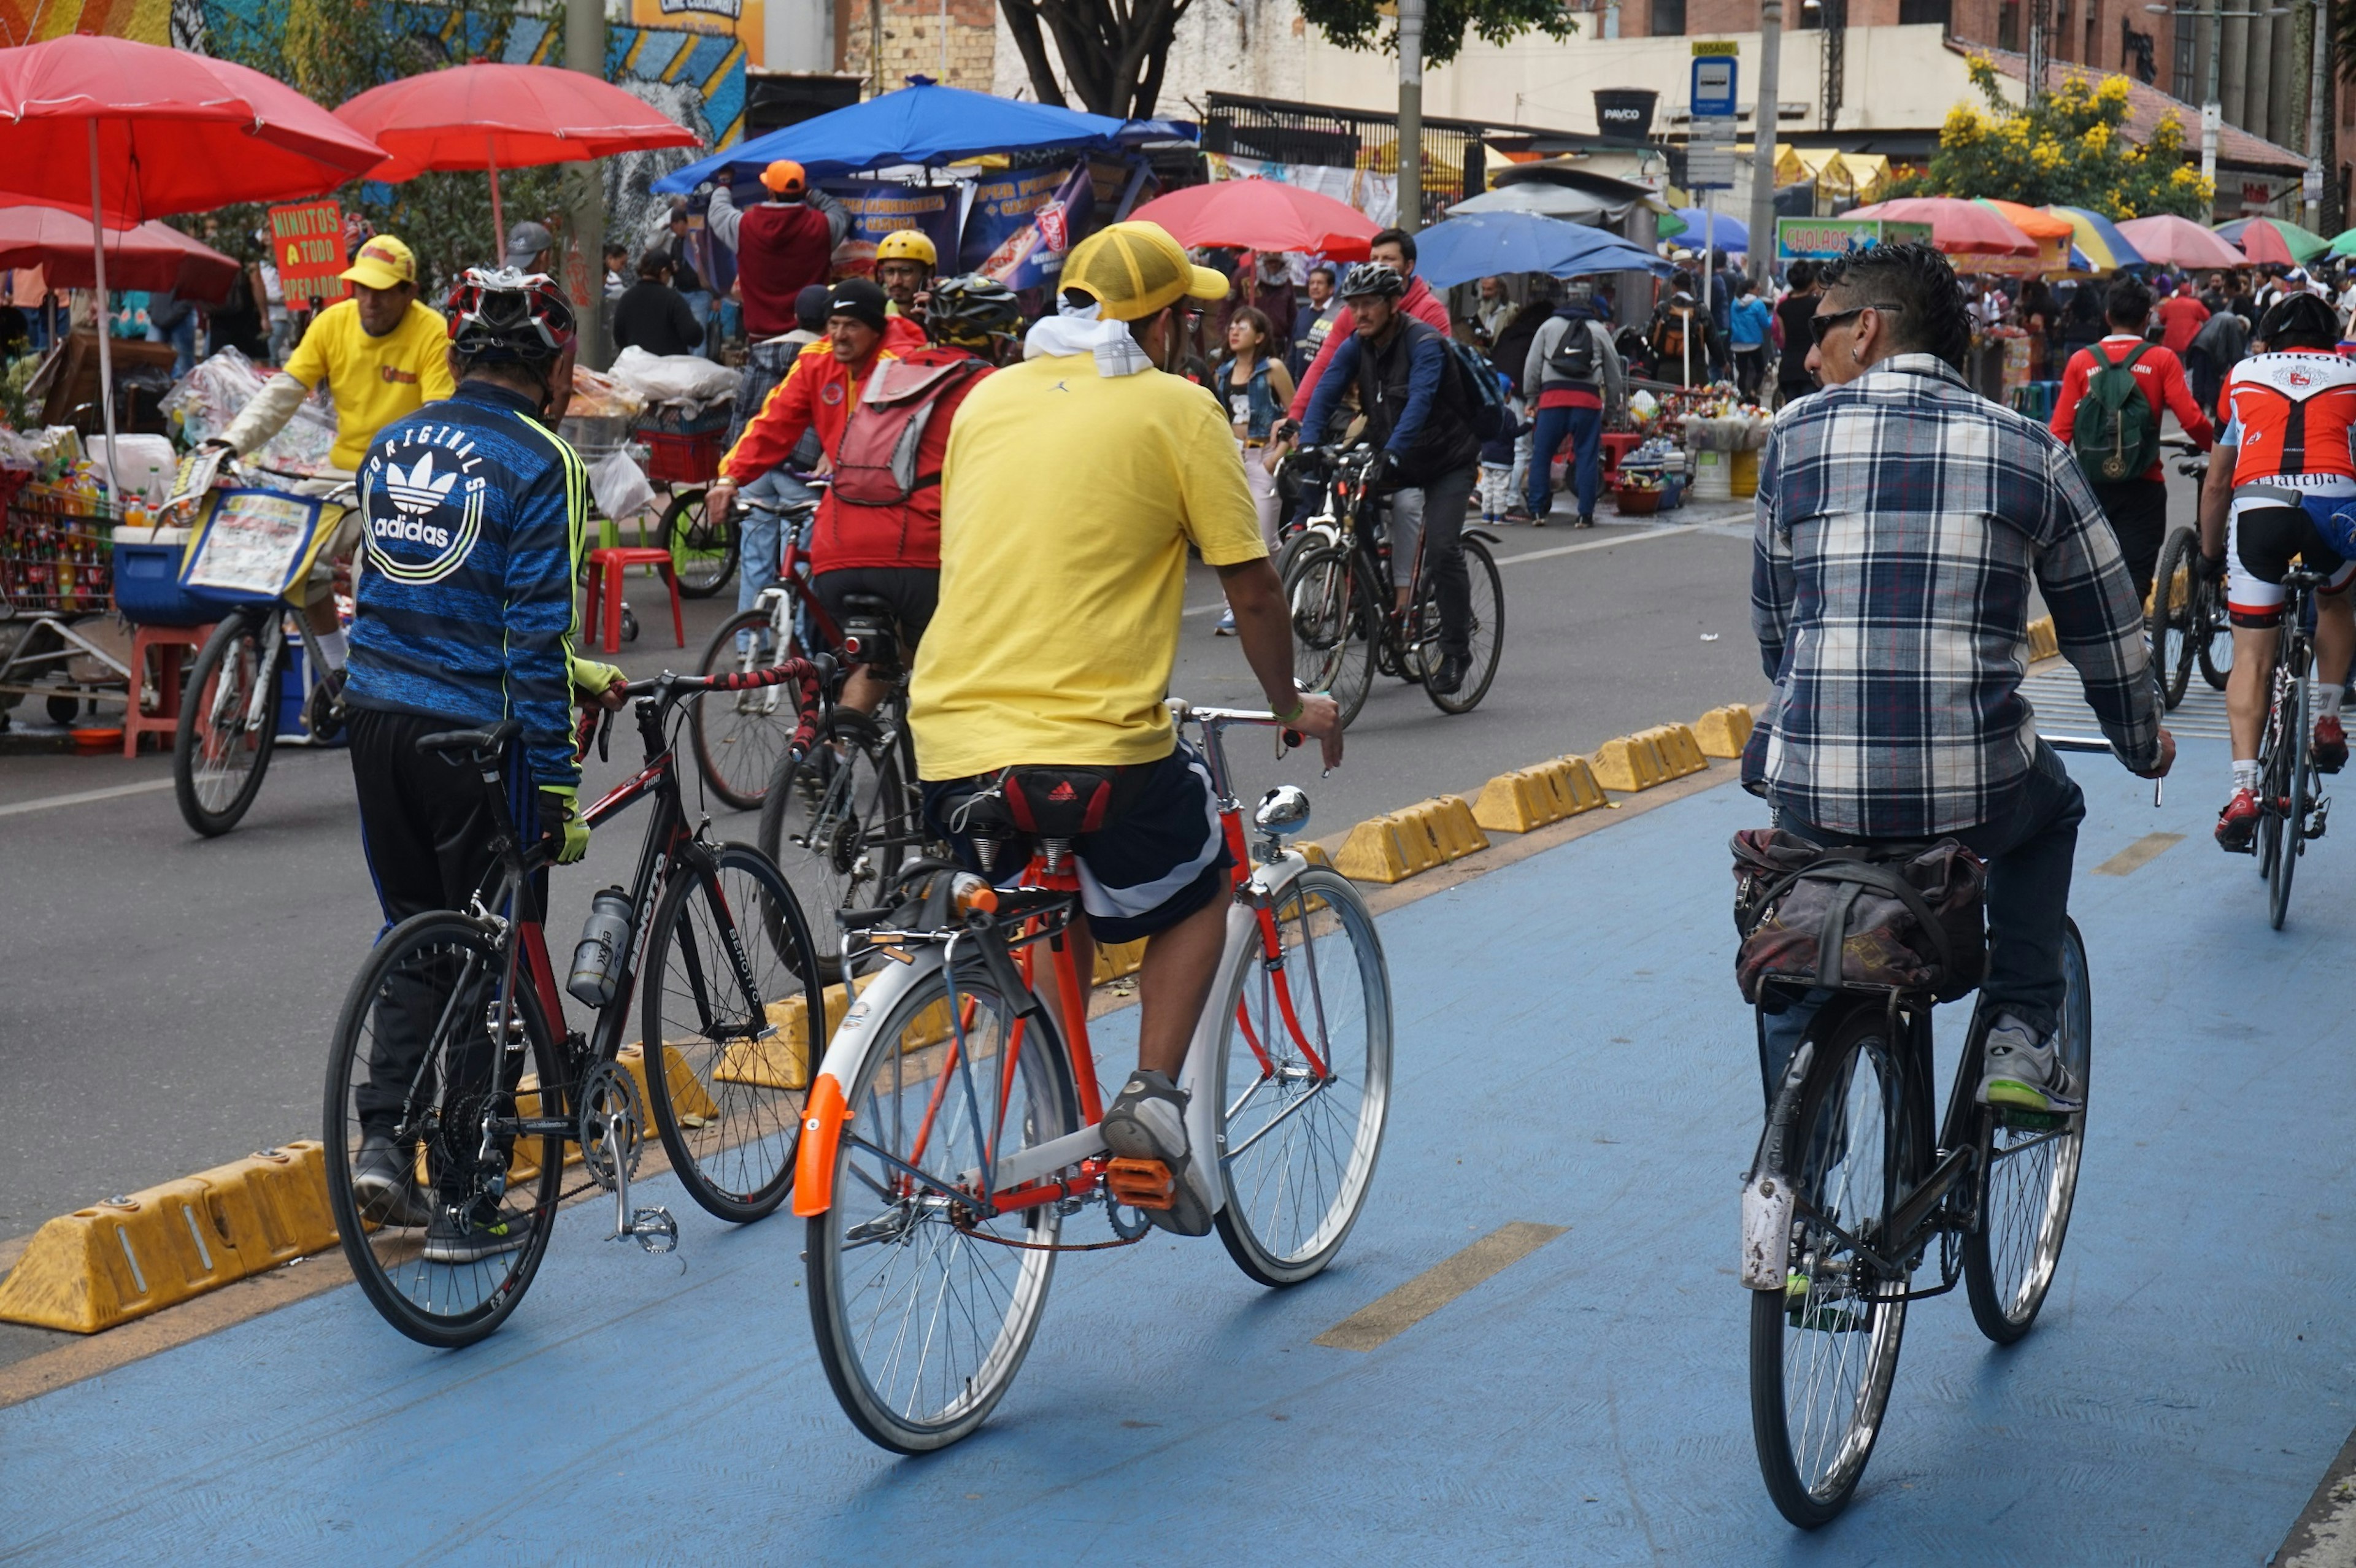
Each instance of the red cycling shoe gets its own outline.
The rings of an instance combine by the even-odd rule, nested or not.
[[[2346,734],[2340,720],[2335,716],[2326,716],[2317,720],[2311,749],[2311,756],[2315,766],[2320,773],[2334,773],[2340,772],[2348,760],[2350,752]]]
[[[2244,788],[2236,791],[2219,815],[2215,829],[2216,842],[2228,852],[2250,853],[2261,813],[2253,791]]]

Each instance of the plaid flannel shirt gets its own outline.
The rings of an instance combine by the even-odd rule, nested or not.
[[[1744,757],[1744,782],[1780,809],[1834,832],[1869,837],[1926,837],[1989,821],[2025,779],[2037,744],[2032,712],[2019,688],[2027,666],[2026,628],[2033,580],[2105,736],[2130,767],[2157,763],[2158,716],[2138,606],[2115,537],[2073,455],[2043,427],[1981,397],[1934,355],[1901,354],[1789,407],[1777,420],[1762,456],[1756,514],[1751,620],[1775,696]]]

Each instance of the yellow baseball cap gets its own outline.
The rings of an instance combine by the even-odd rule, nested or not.
[[[402,283],[416,283],[416,265],[412,252],[402,240],[388,235],[378,235],[363,243],[350,265],[340,276],[343,280],[374,289],[390,289]]]
[[[1060,276],[1061,288],[1080,290],[1098,300],[1101,319],[1125,321],[1142,319],[1184,297],[1211,302],[1226,298],[1231,281],[1218,271],[1192,264],[1183,246],[1160,225],[1148,221],[1133,220],[1115,223],[1081,242],[1070,253]]]

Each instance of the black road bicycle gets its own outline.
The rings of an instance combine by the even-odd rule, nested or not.
[[[1988,1009],[1976,1006],[1937,1126],[1930,995],[1844,986],[1818,1009],[1771,1095],[1771,1108],[1744,1189],[1742,1282],[1752,1289],[1750,1357],[1754,1441],[1768,1492],[1790,1522],[1812,1530],[1836,1518],[1850,1501],[1883,1426],[1910,1304],[1965,1285],[1976,1325],[1995,1344],[2012,1344],[2030,1331],[2055,1275],[2072,1211],[2083,1143],[2084,1109],[2064,1115],[1977,1104]],[[2090,1080],[2093,1014],[2086,953],[2074,922],[2065,932],[2059,1049],[2083,1088]],[[2048,737],[2054,750],[2109,752],[2104,741]],[[1937,1284],[1914,1283],[1935,1248]]]
[[[476,772],[498,827],[493,859],[467,909],[417,914],[380,937],[353,984],[337,1021],[324,1101],[329,1192],[344,1252],[370,1302],[399,1331],[426,1345],[455,1349],[491,1334],[519,1302],[538,1269],[560,1203],[595,1186],[616,1194],[617,1235],[668,1252],[678,1235],[669,1212],[629,1204],[648,1112],[680,1184],[703,1209],[731,1222],[756,1221],[778,1206],[792,1181],[813,1021],[823,1019],[817,955],[799,903],[768,860],[748,846],[718,843],[688,819],[680,791],[676,733],[681,700],[703,690],[794,684],[810,713],[821,670],[802,660],[755,672],[706,678],[665,675],[629,686],[647,765],[584,812],[594,827],[649,795],[656,802],[630,887],[599,892],[564,988],[594,1012],[587,1035],[566,1027],[559,978],[545,944],[539,877],[554,850],[519,833],[500,770],[518,725],[427,735],[419,747]],[[366,1140],[388,1139],[408,1179],[391,1183],[360,1158]],[[641,991],[635,1076],[626,1045],[633,990]],[[566,1146],[577,1144],[582,1179],[566,1186]],[[613,715],[596,728],[602,756]]]
[[[1481,703],[1493,680],[1502,651],[1505,624],[1501,580],[1491,549],[1496,536],[1468,528],[1462,537],[1472,609],[1468,641],[1471,667],[1455,692],[1440,694],[1425,679],[1440,661],[1439,611],[1420,553],[1413,567],[1406,613],[1395,610],[1389,531],[1379,525],[1373,477],[1381,452],[1362,445],[1341,451],[1314,449],[1297,455],[1313,470],[1323,469],[1320,505],[1298,537],[1286,545],[1280,565],[1295,641],[1295,676],[1302,689],[1331,694],[1340,707],[1345,726],[1361,711],[1376,672],[1421,685],[1433,704],[1447,713],[1467,713]]]
[[[2319,795],[2320,775],[2311,752],[2314,596],[2329,581],[2328,575],[2300,568],[2290,569],[2284,580],[2286,600],[2268,688],[2269,706],[2258,747],[2260,817],[2255,846],[2259,873],[2268,882],[2270,924],[2277,931],[2285,924],[2296,868],[2308,842],[2325,835],[2329,802]]]

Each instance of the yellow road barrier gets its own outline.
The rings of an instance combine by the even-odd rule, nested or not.
[[[1472,807],[1473,820],[1483,830],[1522,833],[1606,805],[1588,760],[1572,755],[1501,774],[1487,782]]]
[[[2031,661],[2056,656],[2059,653],[2058,639],[2051,616],[2029,622],[2027,628],[2027,640]]]
[[[1333,863],[1336,870],[1355,880],[1391,884],[1487,847],[1488,842],[1468,805],[1461,796],[1448,795],[1362,822],[1353,829]]]
[[[1701,715],[1694,727],[1696,739],[1702,755],[1716,758],[1739,758],[1754,727],[1753,714],[1748,705],[1734,704],[1712,709]]]

